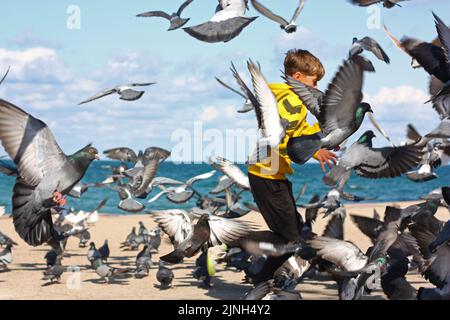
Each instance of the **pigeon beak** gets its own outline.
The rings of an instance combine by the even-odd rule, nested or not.
[[[100,156],[99,158],[98,154],[95,155],[95,160],[100,160]]]
[[[369,112],[373,114],[374,113],[372,109],[369,109],[368,113]]]

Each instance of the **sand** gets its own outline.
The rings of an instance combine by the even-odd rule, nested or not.
[[[0,300],[9,299],[64,299],[69,300],[98,299],[102,300],[117,299],[167,299],[171,300],[198,299],[241,299],[252,286],[248,284],[242,284],[243,274],[232,270],[225,270],[223,265],[218,266],[217,272],[212,281],[213,287],[209,289],[204,288],[191,276],[195,258],[189,259],[183,264],[171,267],[175,274],[174,286],[166,290],[161,290],[155,286],[157,265],[152,268],[148,277],[141,279],[130,278],[116,281],[110,284],[103,284],[93,270],[89,269],[86,255],[88,248],[78,248],[78,239],[70,238],[66,248],[71,256],[63,260],[64,266],[74,266],[80,272],[64,273],[60,284],[49,285],[41,279],[46,266],[44,256],[49,246],[31,247],[25,244],[14,231],[12,220],[8,217],[0,217],[0,230],[14,239],[20,245],[13,249],[14,260],[7,272],[0,272]],[[139,221],[143,221],[148,228],[156,226],[149,215],[129,215],[125,216],[101,215],[99,221],[91,228],[92,240],[99,246],[108,238],[111,252],[109,263],[116,268],[134,267],[137,251],[122,251],[118,246],[126,237],[133,226],[137,226]],[[297,287],[301,292],[304,299],[337,299],[337,286],[332,282],[306,280]],[[344,227],[346,240],[354,241],[364,252],[370,244],[369,239],[361,233],[348,217]],[[374,207],[382,213],[387,204],[356,204],[347,206],[347,212],[372,217]],[[410,273],[407,278],[416,288],[432,286],[416,273]],[[258,223],[262,229],[267,229],[259,213],[253,212],[242,219]],[[171,245],[164,239],[158,254],[153,255],[153,261],[157,262],[158,257],[171,251]],[[328,220],[319,218],[313,230],[320,235]],[[387,299],[381,290],[376,290],[369,296],[365,296],[364,299]],[[443,220],[448,220],[448,212],[441,208],[436,216]],[[403,207],[412,203],[398,203]]]

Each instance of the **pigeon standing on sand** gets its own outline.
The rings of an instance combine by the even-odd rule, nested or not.
[[[296,9],[290,21],[285,20],[284,18],[280,16],[275,14],[266,7],[256,0],[251,0],[252,4],[256,10],[269,19],[274,21],[280,24],[281,29],[282,29],[287,33],[293,33],[297,31],[297,26],[296,22],[302,11],[305,5],[306,0],[300,0],[299,4]]]
[[[132,84],[123,85],[112,88],[96,94],[93,96],[79,103],[79,105],[85,104],[104,97],[113,94],[118,94],[121,100],[128,101],[134,101],[140,99],[144,95],[145,91],[138,91],[132,88],[136,87],[149,86],[156,84],[157,83],[130,83]]]
[[[156,276],[157,280],[160,284],[160,288],[162,289],[166,289],[170,287],[174,278],[174,274],[173,271],[166,267],[162,261],[159,261],[159,267]]]
[[[160,228],[156,228],[156,229],[150,231],[149,235],[150,237],[148,244],[150,251],[153,252],[158,253],[159,248],[161,244],[162,240],[161,235],[162,237],[162,232]]]
[[[152,259],[151,261],[152,256],[150,251],[150,247],[147,245],[145,245],[141,252],[139,252],[136,258],[136,266],[135,277],[139,279],[148,276],[149,270],[151,268],[152,264]]]
[[[110,254],[110,250],[108,244],[108,240],[105,240],[103,245],[98,249],[99,254],[100,253],[102,261],[105,261],[105,263],[108,259]]]
[[[137,236],[136,231],[136,227],[133,226],[131,231],[127,236],[125,241],[121,243],[121,247],[124,246],[128,246],[130,245],[132,240]]]
[[[151,11],[136,15],[138,16],[136,17],[159,17],[164,18],[170,21],[170,26],[168,30],[168,31],[172,31],[180,28],[184,26],[190,19],[190,18],[185,19],[181,18],[181,15],[185,8],[190,5],[193,1],[194,0],[188,0],[182,3],[182,4],[177,11],[169,15],[169,14],[163,11]]]
[[[19,175],[14,186],[12,203],[13,207],[12,213],[14,225],[17,232],[29,245],[37,246],[50,241],[55,247],[58,236],[54,229],[50,209],[56,205],[65,205],[64,196],[82,179],[92,161],[99,158],[97,149],[89,145],[69,156],[65,155],[57,143],[52,133],[45,123],[35,118],[21,109],[4,100],[0,100],[0,140],[6,151],[18,168]]]
[[[101,259],[97,259],[93,261],[93,266],[95,269],[96,273],[100,276],[101,280],[104,280],[106,284],[109,284],[112,279],[117,278],[129,273],[131,271],[128,269],[123,269],[115,268],[103,263]]]
[[[102,257],[100,253],[97,249],[94,242],[90,242],[90,247],[87,254],[87,258],[90,263],[92,268],[94,268],[94,261],[98,259],[102,259]]]
[[[183,28],[183,30],[193,37],[201,41],[210,43],[227,42],[233,39],[239,35],[245,27],[246,27],[258,17],[254,17],[248,18],[243,16],[248,8],[248,0],[219,0],[219,4],[217,7],[215,15],[207,22],[193,27]]]
[[[45,281],[50,281],[51,285],[55,280],[58,284],[62,275],[65,271],[65,266],[64,268],[61,264],[61,259],[63,258],[59,255],[56,259],[55,264],[47,268],[47,270],[43,272],[44,277],[41,279]]]

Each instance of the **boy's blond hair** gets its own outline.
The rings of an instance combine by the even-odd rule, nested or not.
[[[323,65],[319,59],[308,51],[299,49],[292,49],[287,52],[284,62],[285,73],[291,76],[295,74],[296,72],[300,72],[305,75],[310,76],[317,76],[317,81],[319,81],[323,78],[325,74],[325,70]]]

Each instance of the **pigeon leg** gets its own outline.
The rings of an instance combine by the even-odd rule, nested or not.
[[[57,191],[53,193],[53,201],[54,201],[56,205],[62,206],[62,207],[66,205],[66,200],[63,195],[59,192],[58,193]]]

